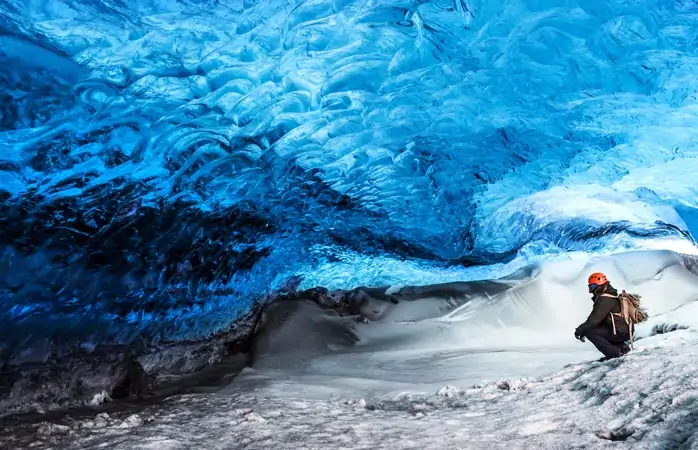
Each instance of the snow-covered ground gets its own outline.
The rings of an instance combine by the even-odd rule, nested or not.
[[[18,426],[0,433],[0,445],[9,448],[211,449],[361,449],[374,448],[397,449],[579,449],[583,448],[698,449],[698,279],[670,252],[644,252],[593,260],[572,260],[542,267],[533,280],[521,280],[501,294],[460,299],[424,299],[386,307],[377,322],[361,323],[301,303],[270,317],[255,350],[255,363],[229,385],[214,392],[175,396],[161,403],[107,414],[95,412],[79,419],[63,418]],[[599,269],[606,271],[616,286],[640,293],[653,318],[639,329],[635,350],[623,358],[601,363],[591,344],[574,341],[573,326],[582,321],[591,307],[581,273]]]
[[[355,449],[377,448],[394,449],[425,448],[431,449],[620,448],[645,449],[698,448],[698,379],[696,375],[698,359],[698,332],[682,330],[644,340],[631,355],[614,361],[571,364],[549,375],[528,379],[513,378],[498,380],[465,389],[446,385],[437,391],[423,394],[407,393],[390,396],[336,398],[321,400],[267,396],[263,391],[224,396],[213,394],[185,396],[171,399],[163,405],[125,417],[98,416],[86,421],[56,425],[38,424],[35,444],[53,442],[56,448],[165,449],[205,448],[210,449],[332,448]],[[621,448],[616,440],[626,440]]]

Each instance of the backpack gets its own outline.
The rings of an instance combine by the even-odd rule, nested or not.
[[[641,296],[638,294],[628,293],[623,289],[620,294],[616,296],[609,294],[601,294],[601,296],[617,298],[619,300],[621,309],[620,313],[611,313],[612,317],[614,315],[624,320],[628,325],[629,328],[631,347],[633,343],[633,331],[635,324],[645,322],[649,316],[645,309],[641,306],[640,302]],[[612,320],[614,335],[616,334],[615,321],[611,318]]]

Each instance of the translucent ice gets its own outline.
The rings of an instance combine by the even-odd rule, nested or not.
[[[83,341],[130,340],[145,334],[173,339],[206,335],[248,310],[254,299],[292,275],[303,274],[305,286],[347,287],[388,282],[417,284],[450,279],[490,278],[532,259],[569,252],[608,253],[678,240],[690,247],[697,225],[696,70],[698,66],[694,1],[438,0],[399,2],[350,0],[266,1],[9,0],[0,4],[0,325],[9,348],[24,347],[70,329]]]

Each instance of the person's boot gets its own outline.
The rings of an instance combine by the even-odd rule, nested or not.
[[[621,357],[625,355],[631,351],[631,348],[626,344],[624,343],[619,346],[618,351],[619,349],[619,355],[617,356],[610,356],[612,357],[605,356],[599,359],[598,362],[603,362],[620,357]]]

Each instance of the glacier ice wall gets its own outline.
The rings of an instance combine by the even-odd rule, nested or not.
[[[503,1],[220,0],[56,0],[52,2],[7,0],[0,3],[0,327],[7,352],[72,334],[86,341],[130,341],[146,335],[178,339],[202,336],[221,327],[249,308],[254,298],[292,275],[302,275],[306,286],[352,287],[359,284],[418,283],[491,276],[517,261],[569,251],[604,252],[641,247],[650,239],[677,239],[691,243],[698,226],[696,100],[698,5],[692,1],[509,0]]]

